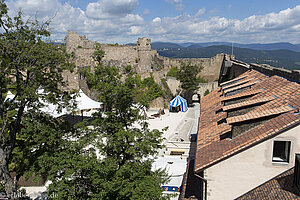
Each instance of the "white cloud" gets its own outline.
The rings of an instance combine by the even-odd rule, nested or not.
[[[99,0],[98,2],[94,3],[89,3],[86,8],[86,13],[88,17],[93,18],[97,18],[102,19],[116,17],[125,16],[133,11],[137,8],[138,4],[138,0]]]
[[[50,16],[48,15],[54,16],[55,13],[61,5],[61,3],[57,0],[17,0],[13,1],[11,0],[7,2],[8,7],[11,9],[10,12],[10,13],[15,14],[16,12],[17,11],[21,9],[24,13],[31,15],[33,15],[39,17],[43,17]]]
[[[137,26],[131,26],[130,28],[130,32],[129,30],[128,35],[139,35],[143,33],[143,27]]]
[[[152,22],[156,23],[160,23],[161,22],[161,18],[157,17],[153,19]]]
[[[206,10],[205,8],[200,8],[202,9],[199,9],[197,13],[196,12],[195,17],[197,17],[201,16],[205,14]]]
[[[166,2],[171,3],[179,3],[183,1],[184,0],[165,0]]]
[[[207,12],[212,15],[214,15],[218,13],[218,9],[216,8],[212,9]]]
[[[67,33],[67,30],[75,31],[81,34],[87,35],[90,39],[102,42],[128,42],[128,35],[134,35],[142,32],[141,28],[145,24],[144,20],[140,15],[131,13],[136,9],[139,0],[100,0],[97,2],[88,4],[86,12],[79,8],[72,7],[69,3],[62,4],[57,0],[11,0],[7,3],[11,11],[9,12],[14,15],[20,6],[24,12],[25,18],[37,16],[40,21],[44,22],[55,16],[50,25],[53,39],[62,40]]]
[[[63,4],[56,0],[11,0],[6,2],[11,10],[10,13],[13,13],[21,7],[25,15],[33,17],[37,14],[40,21],[45,21],[56,15],[51,24],[52,38],[57,39],[63,39],[67,33],[67,30],[71,30],[87,36],[89,39],[101,42],[124,43],[135,41],[137,36],[146,36],[154,40],[181,42],[188,41],[224,41],[243,42],[248,43],[253,42],[277,42],[282,41],[300,43],[300,5],[293,8],[289,8],[276,13],[270,13],[263,15],[255,15],[242,19],[231,19],[223,17],[212,17],[207,19],[200,17],[207,12],[203,7],[194,15],[185,14],[174,17],[158,17],[146,22],[141,15],[135,13],[138,4],[138,0],[99,0],[98,2],[88,4],[86,11],[72,6],[68,3]],[[176,4],[180,4],[183,1],[177,0],[167,0]]]
[[[121,22],[126,23],[131,23],[140,24],[144,22],[144,19],[140,16],[136,14],[127,14],[125,17],[121,18],[120,19]]]
[[[293,8],[284,10],[278,13],[271,13],[264,15],[254,15],[241,20],[233,19],[229,19],[222,17],[214,17],[204,20],[196,17],[203,13],[206,10],[199,10],[197,14],[193,16],[187,15],[180,15],[172,18],[168,17],[162,18],[160,25],[162,27],[161,34],[164,34],[163,37],[170,41],[174,40],[183,41],[203,41],[208,40],[228,41],[243,42],[247,43],[252,42],[266,42],[286,41],[295,42],[296,41],[300,42],[300,38],[296,36],[299,32],[300,24],[300,5]],[[154,32],[152,36],[156,36],[158,33],[157,27],[153,24],[152,24]]]
[[[183,5],[185,4],[179,3],[181,4],[176,4],[175,9],[177,11],[183,11],[185,6]]]
[[[148,8],[143,11],[143,15],[147,15],[150,14],[150,10]]]
[[[165,0],[165,2],[172,4],[176,5],[175,6],[175,10],[178,11],[183,11],[185,7],[183,3],[182,4],[183,0]]]

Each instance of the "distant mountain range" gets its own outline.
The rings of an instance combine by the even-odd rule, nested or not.
[[[294,44],[283,42],[279,43],[275,43],[261,44],[260,43],[248,44],[232,43],[226,42],[217,42],[197,43],[182,43],[176,44],[178,43],[158,42],[153,42],[151,45],[153,50],[154,49],[173,48],[198,48],[212,46],[224,46],[222,45],[229,46],[235,48],[235,47],[252,49],[255,50],[279,50],[284,49],[293,51],[300,52],[300,44]]]
[[[296,69],[300,70],[300,44],[282,43],[258,44],[241,44],[233,43],[233,53],[237,59],[245,62],[250,63],[269,64],[275,67],[283,67],[289,69]],[[161,56],[177,58],[199,58],[212,57],[219,53],[231,54],[232,50],[232,44],[227,42],[219,42],[197,43],[179,43],[181,44],[162,42],[153,42],[151,45],[152,49],[156,49]]]

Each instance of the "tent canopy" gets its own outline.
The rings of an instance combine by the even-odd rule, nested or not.
[[[15,95],[13,94],[9,91],[8,90],[7,95],[5,99],[5,101],[12,101],[14,99]]]
[[[186,112],[188,109],[187,105],[187,101],[182,97],[179,95],[178,95],[171,101],[170,102],[170,109],[171,111],[172,107],[176,107],[180,106],[182,112]]]
[[[76,103],[77,105],[77,109],[76,107],[75,111],[83,111],[91,109],[97,109],[101,108],[101,105],[102,103],[95,101],[90,98],[80,89],[78,95],[72,103]],[[51,103],[45,101],[40,98],[39,101],[45,105],[44,107],[40,108],[40,111],[44,112],[53,116],[54,117],[59,117],[63,115],[71,113],[71,111],[65,108],[63,108],[61,112],[58,112],[58,105],[55,105]],[[10,101],[16,96],[9,91],[8,91],[6,96],[5,101]],[[44,90],[43,89],[39,89],[38,92],[39,94],[43,94],[44,92]]]
[[[77,106],[77,110],[81,110],[96,109],[100,108],[102,103],[95,101],[90,98],[80,89],[79,94],[79,96],[77,96],[75,102],[76,100]]]
[[[77,96],[72,100],[68,103],[72,104],[76,104],[77,105],[74,111],[85,111],[91,109],[98,109],[102,107],[100,106],[102,103],[95,101],[90,98],[80,89]],[[53,116],[54,117],[59,117],[66,114],[71,114],[72,112],[73,111],[68,108],[63,108],[59,113],[58,110],[58,105],[53,104],[49,102],[47,102],[41,99],[38,100],[45,105],[44,107],[40,108],[40,111],[44,112]],[[43,94],[44,92],[44,90],[43,89],[39,89],[38,92],[39,94]]]
[[[71,105],[72,104],[76,103],[77,105],[74,111],[85,111],[91,109],[97,109],[101,108],[101,105],[102,103],[95,101],[90,98],[80,89],[78,95],[79,96],[76,96],[74,101],[71,102]],[[65,107],[59,114],[57,111],[58,106],[50,103],[46,103],[45,108],[44,106],[41,110],[47,113],[53,115],[51,116],[57,117],[61,116],[65,114],[70,114],[71,112],[69,109],[68,111]]]

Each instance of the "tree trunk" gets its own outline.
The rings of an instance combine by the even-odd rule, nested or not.
[[[12,199],[17,199],[17,194],[16,183],[11,176],[9,170],[8,166],[8,162],[10,154],[10,152],[8,152],[0,148],[0,174],[1,182],[3,185],[5,189],[6,194],[9,199],[14,200]]]

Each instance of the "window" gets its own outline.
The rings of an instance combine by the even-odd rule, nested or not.
[[[181,155],[185,153],[185,150],[179,149],[174,149],[176,150],[171,150],[170,155]]]
[[[284,162],[288,163],[289,161],[290,150],[291,142],[289,141],[274,141],[273,150],[273,156],[272,161],[275,162]]]

